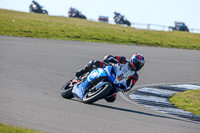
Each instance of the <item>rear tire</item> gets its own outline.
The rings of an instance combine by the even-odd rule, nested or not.
[[[105,85],[98,89],[97,91],[93,92],[88,92],[84,95],[83,100],[84,103],[90,104],[95,102],[98,101],[98,100],[103,98],[111,91],[112,87],[110,84],[105,84]]]
[[[67,82],[61,89],[61,95],[63,98],[70,99],[74,97],[73,92],[72,94],[72,89],[74,89],[70,87],[70,84],[71,80]]]
[[[43,10],[43,14],[44,14],[48,15],[48,11],[47,10]]]
[[[83,15],[82,14],[82,18],[87,20],[87,18]]]
[[[126,21],[126,24],[129,26],[131,26],[131,23],[128,21]]]

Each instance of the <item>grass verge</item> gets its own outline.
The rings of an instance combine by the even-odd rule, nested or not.
[[[95,42],[112,43],[119,44],[136,45],[140,45],[160,47],[180,48],[187,49],[195,49],[200,50],[200,34],[196,34],[185,32],[177,32],[179,31],[171,32],[157,31],[137,30],[132,28],[119,25],[114,25],[103,23],[88,21],[80,19],[63,17],[53,16],[49,16],[41,14],[37,14],[29,13],[19,12],[8,10],[0,9],[0,35],[18,36],[40,38],[66,40],[86,41]]]
[[[43,133],[45,132],[34,131],[34,130],[22,128],[18,127],[10,126],[0,123],[0,133]]]
[[[200,89],[198,90],[189,90],[182,92],[176,94],[172,96],[172,97],[168,100],[172,103],[177,107],[193,113],[194,114],[200,115]]]

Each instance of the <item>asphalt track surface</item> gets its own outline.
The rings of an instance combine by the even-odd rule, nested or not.
[[[130,58],[133,53],[138,52],[143,54],[146,58],[146,63],[144,67],[139,73],[140,77],[136,86],[152,84],[184,82],[199,82],[200,76],[200,51],[194,50],[189,50],[162,48],[134,46],[124,45],[95,43],[85,42],[55,40],[0,36],[0,123],[29,128],[47,132],[58,133],[66,133],[70,132],[75,133],[103,133],[123,133],[121,132],[134,133],[199,133],[200,129],[200,123],[198,122],[172,115],[159,112],[127,101],[119,95],[114,103],[107,103],[103,99],[91,105],[84,104],[75,99],[71,100],[63,99],[60,95],[60,88],[73,76],[75,71],[83,67],[88,61],[93,59],[102,60],[104,56],[108,54],[117,55],[123,55]]]

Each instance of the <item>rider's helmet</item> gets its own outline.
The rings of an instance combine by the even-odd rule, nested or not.
[[[131,57],[130,62],[131,65],[133,70],[138,71],[144,66],[145,62],[144,56],[142,54],[138,53],[135,54]]]

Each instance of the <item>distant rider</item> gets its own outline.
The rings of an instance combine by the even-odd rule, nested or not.
[[[96,68],[102,68],[106,66],[106,63],[111,63],[115,64],[120,63],[122,66],[122,70],[125,70],[125,72],[128,68],[129,67],[132,72],[127,80],[127,91],[129,91],[135,84],[139,77],[137,71],[138,71],[144,66],[145,60],[143,55],[139,53],[135,53],[131,58],[129,62],[126,58],[127,57],[121,56],[116,56],[108,55],[104,57],[103,62],[102,61],[92,60],[82,69],[75,73],[75,76],[78,78],[84,74],[91,71]],[[116,94],[114,94],[114,95],[106,99],[107,102],[114,102],[116,99]]]
[[[71,17],[78,17],[79,13],[79,11],[75,8],[70,7],[70,11],[69,11],[71,15]]]
[[[41,6],[34,0],[32,1],[33,5],[33,8],[34,12],[40,12],[41,8]],[[35,4],[36,7],[34,7]]]
[[[114,17],[115,22],[119,22],[122,21],[123,17],[120,13],[116,12],[114,12],[115,16]]]

